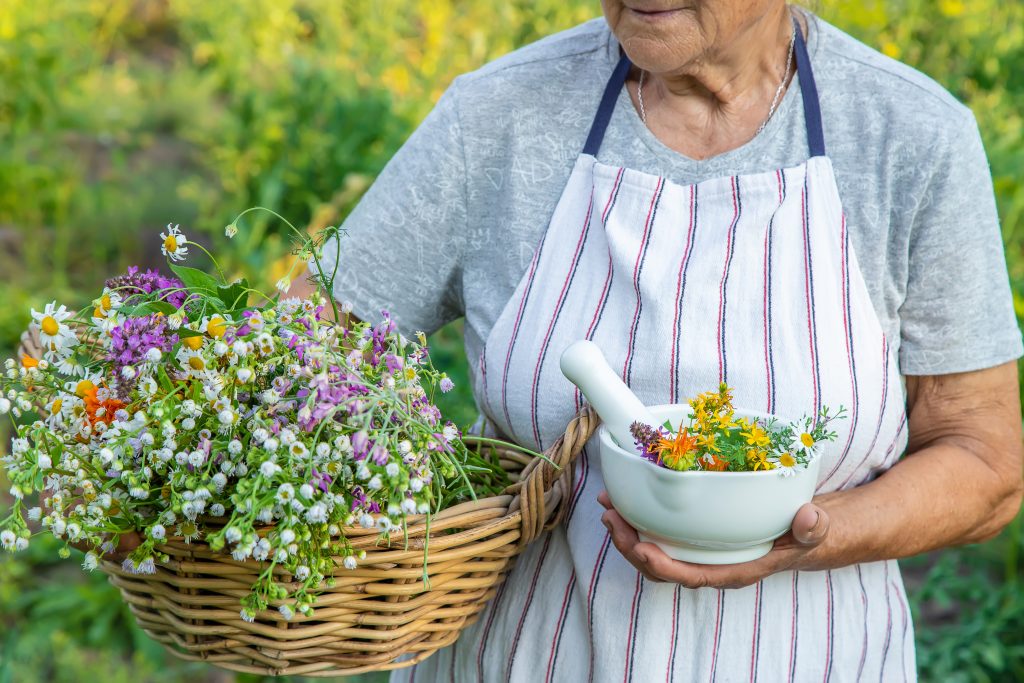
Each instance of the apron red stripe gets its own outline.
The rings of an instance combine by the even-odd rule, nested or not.
[[[589,643],[590,643],[588,681],[593,681],[595,659],[593,646],[594,638],[593,639],[594,632],[593,628],[594,616],[593,607],[597,585],[600,579],[600,575],[611,544],[611,538],[609,533],[606,533],[604,541],[596,559],[590,582],[588,589],[587,608]]]
[[[610,253],[609,253],[607,274],[600,298],[592,319],[585,336],[586,340],[592,340],[597,328],[600,324],[603,317],[607,302],[614,271],[613,266],[613,261]],[[582,394],[577,386],[574,393],[576,408],[577,413],[582,406]]]
[[[664,178],[659,178],[655,191],[652,197],[646,221],[639,251],[634,265],[633,278],[633,286],[636,298],[636,305],[628,342],[626,357],[623,368],[623,379],[628,385],[630,376],[637,329],[639,324],[642,308],[642,300],[639,283],[639,279],[646,256],[658,203],[660,199],[665,182]]]
[[[795,680],[797,644],[798,602],[798,572],[794,571],[792,578],[792,608],[791,639],[789,668],[789,680]]]
[[[844,214],[841,224],[841,279],[843,290],[843,317],[846,348],[851,385],[851,402],[850,414],[851,424],[845,446],[841,454],[826,477],[821,482],[819,489],[827,483],[838,470],[848,455],[856,431],[859,414],[859,399],[852,327],[852,316],[850,306],[850,282],[849,263],[850,243],[846,220]]]
[[[634,657],[638,627],[637,623],[642,595],[644,579],[638,570],[637,574],[636,583],[631,612],[629,631],[627,638],[628,646],[626,653],[626,661],[623,681],[626,683],[632,679]]]
[[[766,411],[769,415],[773,412],[775,387],[770,331],[771,327],[771,239],[776,209],[768,223],[765,233],[763,253],[763,331],[765,362],[767,399],[766,404]],[[779,210],[783,203],[781,171],[777,171]]]
[[[510,681],[514,661],[523,629],[535,592],[545,558],[550,547],[551,535],[550,533],[545,536],[544,545],[541,550],[535,571],[526,598],[525,604],[518,623],[512,642],[506,665],[505,678],[506,682]]]
[[[571,570],[570,580],[565,591],[558,621],[556,625],[555,632],[552,642],[545,678],[545,683],[550,683],[557,661],[557,657],[561,642],[564,626],[572,598],[572,594],[576,584],[575,570]]]
[[[901,667],[903,674],[903,681],[907,680],[906,656],[907,646],[906,642],[909,620],[910,622],[910,613],[907,604],[904,602],[902,594],[898,587],[893,582],[893,588],[896,592],[897,598],[900,604],[902,620],[901,661]]]
[[[712,683],[716,678],[718,657],[721,640],[723,619],[724,617],[724,599],[725,591],[718,588],[718,605],[712,653],[712,666],[709,679]]]
[[[726,257],[719,289],[718,332],[719,382],[725,382],[727,373],[727,362],[725,348],[725,332],[727,297],[726,291],[729,272],[734,250],[735,234],[741,211],[739,187],[739,180],[737,176],[732,176],[732,189],[734,216],[730,227],[726,249]]]
[[[673,337],[669,371],[670,381],[670,393],[669,402],[678,403],[679,399],[679,349],[680,329],[679,325],[683,292],[685,288],[687,267],[689,263],[696,223],[697,197],[697,186],[693,185],[690,189],[690,223],[687,238],[687,243],[680,264],[677,280],[677,287],[673,328]]]
[[[870,444],[857,466],[850,473],[842,483],[839,488],[844,489],[854,476],[859,474],[863,465],[871,455],[874,450],[885,417],[888,394],[888,346],[887,341],[883,334],[882,341],[882,401],[874,435]]]
[[[674,589],[672,615],[672,627],[670,641],[670,649],[666,674],[666,683],[670,683],[674,680],[675,660],[677,649],[679,610],[680,595],[682,586],[678,584]]]
[[[868,618],[868,595],[863,582],[863,576],[860,565],[855,565],[861,594],[863,615],[864,617],[864,629],[862,643],[862,650],[858,667],[857,675],[855,680],[860,682],[866,661],[869,629]]]
[[[558,320],[576,274],[582,252],[589,233],[594,202],[593,191],[590,198],[586,215],[575,250],[569,271],[566,276],[560,292],[535,364],[531,396],[531,417],[534,439],[539,451],[543,450],[538,418],[539,380],[541,372],[550,344],[552,334]]]
[[[512,356],[517,339],[524,310],[528,301],[532,288],[537,265],[540,259],[548,232],[545,232],[531,263],[528,277],[519,306],[508,347],[502,375],[501,399],[502,407],[508,430],[508,435],[512,437],[512,441],[518,441],[511,420],[507,398],[508,375]]]
[[[825,659],[825,669],[824,682],[830,680],[832,667],[834,644],[834,600],[831,570],[826,570],[827,611],[826,619],[827,637]]]
[[[810,348],[811,362],[813,366],[813,376],[814,413],[816,417],[821,406],[820,385],[820,373],[818,365],[817,344],[813,278],[809,240],[810,240],[808,213],[808,185],[806,173],[801,198],[801,211],[804,242],[805,286],[807,314],[808,339]]]
[[[755,604],[754,611],[755,615],[751,648],[750,683],[755,683],[757,676],[757,668],[759,653],[761,613],[762,603],[761,598],[763,586],[763,580],[759,580],[755,589]]]
[[[888,562],[885,562],[885,578],[884,582],[887,613],[887,618],[886,635],[883,649],[879,679],[880,683],[885,681],[885,667],[891,642],[892,628],[892,609],[889,592],[890,585],[889,582],[889,571]]]
[[[509,584],[509,581],[503,581],[500,586],[492,604],[483,630],[481,636],[476,660],[477,668],[478,680],[484,680],[484,674],[483,661],[488,642],[489,635],[495,618],[499,610],[506,589]]]

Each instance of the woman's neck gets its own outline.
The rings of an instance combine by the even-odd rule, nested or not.
[[[649,128],[664,144],[692,158],[703,159],[737,148],[752,139],[766,119],[785,72],[793,28],[790,12],[786,5],[749,23],[739,37],[720,49],[707,51],[688,64],[668,73],[644,73],[643,102]],[[640,74],[638,70],[631,78],[630,94],[638,106],[637,87]]]

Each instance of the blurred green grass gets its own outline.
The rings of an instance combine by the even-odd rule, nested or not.
[[[452,78],[516,47],[599,14],[597,0],[254,0],[210,3],[204,0],[5,0],[0,5],[0,312],[0,354],[7,357],[28,320],[27,311],[55,298],[74,307],[86,304],[107,274],[133,263],[158,264],[152,236],[170,220],[228,257],[227,269],[269,287],[288,267],[288,241],[272,222],[259,217],[228,248],[221,231],[240,209],[268,205],[302,226],[337,225]],[[848,4],[823,0],[808,4],[845,31],[935,77],[974,109],[983,132],[994,176],[1018,315],[1024,312],[1024,4],[982,0],[870,0]],[[42,540],[19,558],[0,561],[0,683],[95,680],[169,683],[262,680],[173,659],[135,627],[125,606],[101,574],[88,575],[56,557],[56,545]],[[1020,554],[1024,539],[1019,520],[994,542],[904,561],[917,622],[919,667],[923,681],[1024,680],[1024,600]],[[467,376],[460,323],[453,323],[430,338],[433,360],[453,377],[457,388],[440,399],[443,412],[462,426],[476,418]]]

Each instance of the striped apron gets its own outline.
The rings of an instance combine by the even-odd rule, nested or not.
[[[485,414],[497,431],[533,448],[549,447],[581,404],[581,396],[559,372],[558,358],[565,347],[582,337],[593,340],[646,404],[681,402],[724,381],[734,387],[736,407],[794,418],[826,406],[846,408],[848,417],[835,424],[840,437],[826,449],[818,487],[820,493],[859,486],[892,465],[907,444],[905,398],[898,367],[873,308],[851,244],[830,160],[825,153],[818,97],[802,34],[797,30],[796,55],[810,150],[809,161],[794,167],[685,185],[634,170],[604,165],[595,157],[630,65],[624,56],[610,79],[589,136],[532,262],[486,340],[475,392]],[[594,439],[579,459],[566,521],[526,550],[491,604],[456,643],[395,679],[429,681],[838,681],[915,679],[913,632],[906,596],[895,560],[861,564],[828,571],[783,571],[743,589],[695,589],[647,581],[612,546],[596,498],[604,486]]]

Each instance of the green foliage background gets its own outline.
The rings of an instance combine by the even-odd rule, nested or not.
[[[229,256],[231,268],[269,286],[288,268],[288,246],[269,221],[252,222],[228,249],[221,229],[241,208],[266,205],[311,228],[338,223],[454,76],[530,41],[600,14],[597,0],[131,0],[6,0],[0,6],[0,355],[8,355],[27,320],[27,309],[55,298],[74,307],[86,304],[106,275],[131,263],[152,262],[154,235],[171,220]],[[817,12],[869,44],[932,75],[974,109],[985,137],[995,180],[1018,315],[1024,311],[1024,3],[993,0],[821,0],[812,4]],[[70,563],[58,563],[54,546],[42,541],[16,560],[0,559],[0,683],[93,680],[151,682],[258,680],[172,659],[138,630],[115,592],[99,574],[85,575]],[[1020,554],[1024,539],[1019,520],[998,539],[985,545],[947,551],[904,562],[917,618],[920,676],[935,681],[1024,680],[1024,603]],[[458,325],[434,335],[435,360],[458,379],[466,375]],[[443,407],[460,424],[473,420],[472,400],[464,381]]]

